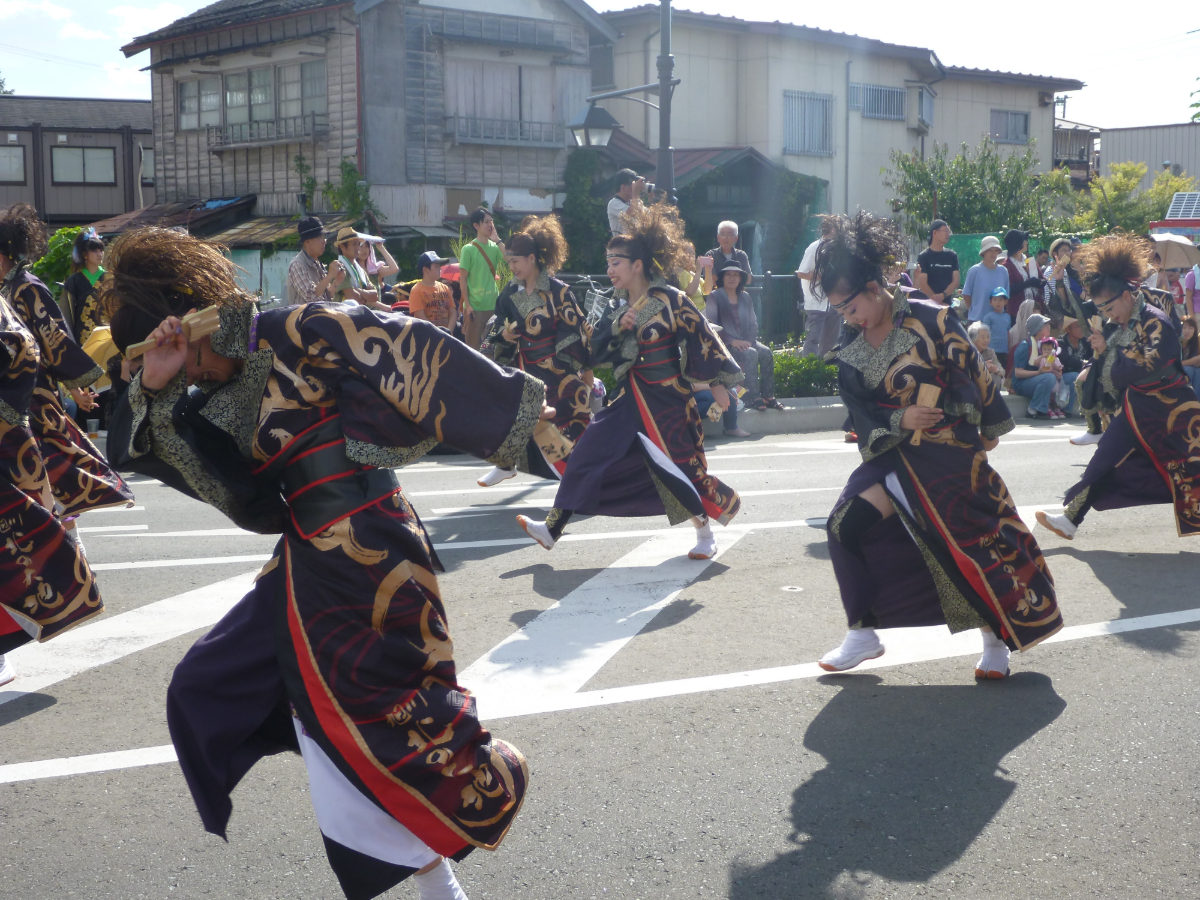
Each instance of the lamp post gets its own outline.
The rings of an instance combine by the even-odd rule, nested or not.
[[[671,52],[671,0],[660,0],[660,53],[657,59],[659,82],[593,95],[585,98],[589,105],[568,125],[578,146],[606,146],[613,131],[622,126],[607,111],[595,105],[598,101],[610,99],[627,99],[644,104],[659,111],[659,140],[656,187],[666,193],[671,203],[675,203],[673,155],[670,144],[671,134],[671,102],[674,87],[681,81],[673,76],[674,61]],[[659,105],[633,95],[642,93],[658,93]]]

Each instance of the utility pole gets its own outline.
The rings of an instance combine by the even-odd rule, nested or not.
[[[660,0],[660,54],[656,60],[659,78],[659,145],[656,177],[657,187],[667,195],[669,201],[673,206],[677,201],[674,180],[673,155],[671,147],[671,105],[673,90],[673,73],[674,61],[671,52],[671,0]]]

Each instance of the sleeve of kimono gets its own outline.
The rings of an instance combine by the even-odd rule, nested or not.
[[[11,305],[33,334],[37,342],[42,364],[53,379],[68,389],[89,386],[104,374],[100,368],[71,337],[57,305],[44,285],[27,281],[12,292]]]
[[[1178,362],[1182,357],[1178,334],[1164,314],[1155,309],[1158,315],[1148,314],[1143,310],[1140,323],[1135,319],[1133,323],[1141,327],[1126,329],[1123,335],[1119,330],[1108,338],[1109,349],[1105,356],[1111,358],[1111,364],[1107,359],[1103,371],[1105,386],[1115,395],[1120,395],[1133,383],[1167,366],[1173,361]]]
[[[4,308],[4,301],[0,299],[0,419],[12,426],[22,425],[28,414],[37,377],[37,352],[32,340]]]
[[[980,433],[985,439],[995,439],[1015,428],[1011,414],[1000,392],[997,380],[990,377],[979,353],[970,340],[957,315],[952,308],[948,307],[937,312],[937,318],[942,357],[947,368],[948,382],[940,403],[947,415],[963,417],[979,427]]]
[[[886,408],[874,401],[862,382],[858,370],[842,362],[838,367],[839,394],[849,414],[849,419],[858,438],[861,456],[865,462],[882,455],[906,440],[911,432],[901,428],[899,424],[905,408],[895,409]]]
[[[564,285],[556,298],[556,357],[577,372],[590,367],[591,361],[587,331],[586,318],[580,308],[572,291]]]
[[[713,326],[686,296],[678,292],[672,292],[671,296],[677,341],[681,354],[680,365],[684,380],[691,384],[720,384],[731,388],[745,379],[744,375],[737,363],[729,353]]]
[[[545,402],[545,384],[520,370],[504,369],[427,321],[381,313],[361,306],[344,309],[315,305],[298,310],[287,329],[303,352],[315,364],[340,370],[339,405],[364,417],[378,412],[380,399],[421,434],[503,467],[521,466]],[[388,422],[372,421],[374,444],[387,439]],[[396,430],[398,446],[408,446],[409,425]],[[346,430],[347,441],[357,437]],[[344,424],[356,417],[344,416]]]
[[[511,284],[503,289],[498,297],[495,306],[495,318],[487,339],[492,349],[493,357],[497,363],[503,366],[512,366],[516,364],[518,348],[516,343],[507,341],[500,337],[507,323],[512,322],[520,323],[520,318],[511,300],[512,291],[516,288]]]
[[[632,332],[621,330],[619,326],[620,317],[629,309],[628,305],[611,302],[593,327],[590,337],[590,356],[593,367],[612,367],[619,380],[622,373],[616,372],[623,367],[628,368],[636,358],[638,352],[636,339]]]

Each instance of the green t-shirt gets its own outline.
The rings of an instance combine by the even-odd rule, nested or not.
[[[498,271],[502,261],[502,255],[498,245],[490,240],[479,244],[473,241],[464,246],[461,251],[459,263],[461,271],[466,273],[469,302],[473,310],[482,311],[493,311],[499,291],[489,263]],[[482,253],[479,246],[483,247]]]

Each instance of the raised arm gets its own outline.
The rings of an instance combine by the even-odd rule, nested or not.
[[[69,390],[88,387],[103,375],[102,370],[82,349],[71,336],[58,307],[46,287],[38,282],[24,282],[12,292],[10,304],[37,341],[41,362],[53,380],[61,383]]]

